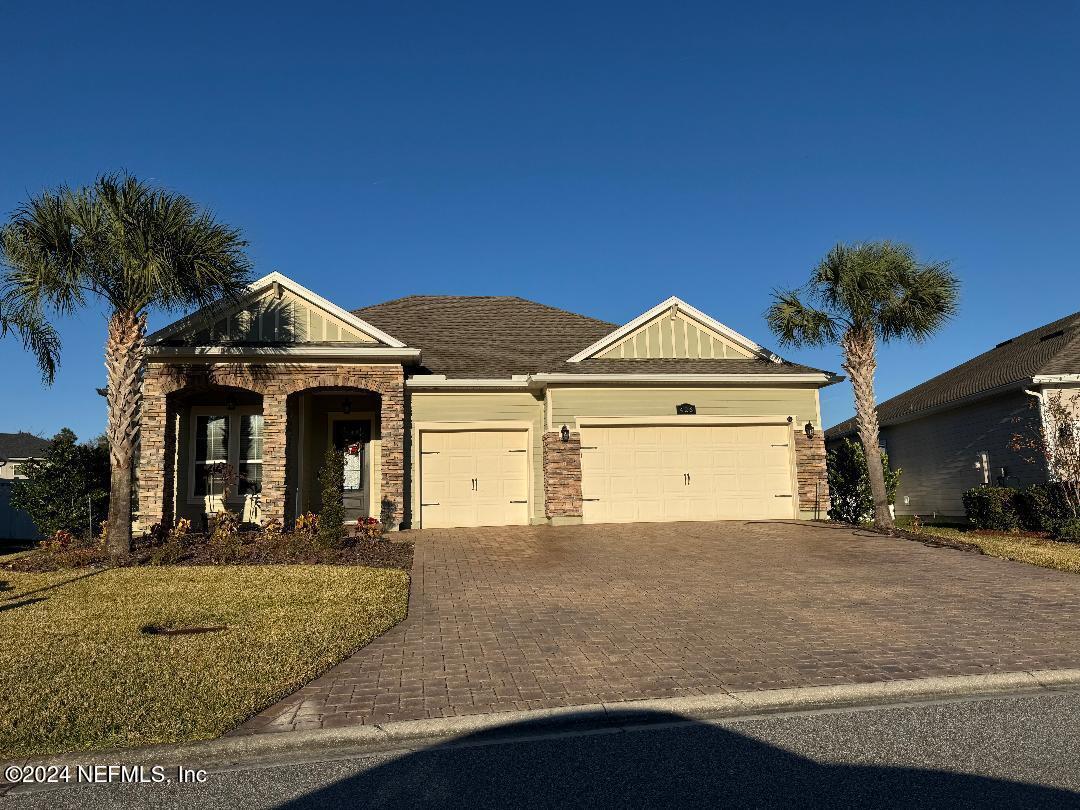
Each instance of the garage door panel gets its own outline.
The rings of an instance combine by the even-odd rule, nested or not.
[[[525,525],[529,517],[528,432],[523,430],[444,430],[425,431],[420,434],[420,482],[421,525],[426,528],[464,527],[490,525]]]
[[[583,428],[582,445],[597,448],[583,452],[582,467],[585,522],[607,522],[793,518],[793,501],[792,496],[792,474],[788,427],[751,425],[729,426],[673,426]]]

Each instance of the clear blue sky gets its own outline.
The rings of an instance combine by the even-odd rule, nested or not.
[[[245,231],[259,274],[276,268],[348,308],[413,293],[515,294],[621,323],[674,293],[765,345],[776,346],[762,320],[773,286],[798,285],[834,242],[886,238],[908,241],[923,257],[950,260],[964,284],[961,315],[930,345],[889,347],[881,355],[879,395],[888,397],[1015,334],[1080,308],[1080,163],[1080,6],[1075,3],[544,3],[172,4],[12,3],[4,12],[0,65],[6,81],[0,139],[0,211],[7,215],[27,194],[62,183],[81,184],[103,171],[124,169],[188,194]],[[103,313],[94,310],[63,324],[64,363],[53,389],[43,389],[33,366],[12,339],[0,343],[5,382],[0,400],[0,431],[23,429],[49,434],[66,424],[87,438],[103,428]],[[845,383],[822,392],[826,426],[851,415],[851,391]],[[781,352],[800,362],[838,370],[839,353],[832,350]]]

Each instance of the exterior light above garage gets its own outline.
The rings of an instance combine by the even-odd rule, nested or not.
[[[808,421],[804,427],[804,431],[808,439],[811,440],[813,439],[815,432],[815,428],[812,422]]]
[[[564,424],[561,428],[560,433],[561,441],[565,443],[569,442],[570,436],[570,431],[567,425]]]

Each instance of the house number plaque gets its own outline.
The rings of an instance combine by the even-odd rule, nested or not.
[[[696,414],[696,406],[689,403],[683,403],[676,406],[676,413],[679,415],[692,415]]]

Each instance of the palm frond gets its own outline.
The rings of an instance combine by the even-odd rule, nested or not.
[[[776,290],[773,294],[773,302],[765,315],[768,325],[783,345],[798,347],[806,345],[819,346],[836,341],[838,337],[838,323],[827,311],[810,306],[801,299],[799,290]]]

